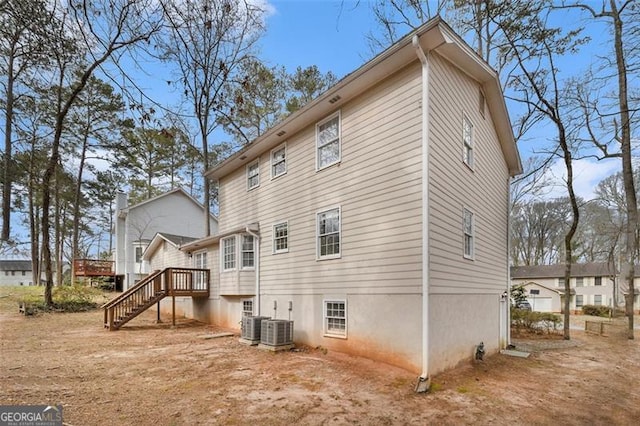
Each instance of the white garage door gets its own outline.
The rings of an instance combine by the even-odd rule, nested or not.
[[[533,311],[542,312],[552,312],[552,298],[548,297],[529,297],[528,300],[531,306]]]

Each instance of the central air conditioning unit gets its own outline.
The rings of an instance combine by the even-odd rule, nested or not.
[[[268,320],[263,320],[261,324],[261,337],[260,344],[273,347],[293,345],[293,321],[272,319]]]
[[[258,316],[246,316],[242,318],[241,331],[241,338],[248,343],[252,344],[256,344],[260,343],[261,339],[261,321],[270,319],[270,317]]]

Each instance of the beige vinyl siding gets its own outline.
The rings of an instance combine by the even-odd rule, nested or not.
[[[434,53],[431,57],[430,92],[431,97],[430,118],[431,122],[430,145],[430,283],[432,293],[454,294],[459,293],[478,294],[500,292],[505,288],[507,277],[506,242],[508,194],[508,174],[506,164],[487,109],[483,118],[478,109],[478,83]],[[474,214],[475,229],[474,242],[474,261],[463,258],[462,208],[470,209]],[[472,170],[463,162],[462,121],[465,113],[474,126],[474,161]]]
[[[269,169],[261,167],[260,188],[246,192],[244,166],[220,181],[220,232],[259,221],[261,236],[260,264],[261,290],[269,294],[319,294],[336,291],[354,293],[419,293],[421,280],[421,215],[420,112],[421,77],[419,65],[415,63],[395,74],[368,92],[341,107],[341,163],[316,172],[315,122],[296,135],[287,135],[287,174],[269,181]],[[341,210],[341,258],[316,261],[316,213],[339,206]],[[289,225],[288,253],[272,254],[273,234],[272,224],[287,220]],[[261,155],[260,164],[269,164],[269,151]]]
[[[170,267],[191,267],[191,263],[189,257],[169,242],[163,241],[160,247],[153,254],[149,264],[149,271],[161,270]]]

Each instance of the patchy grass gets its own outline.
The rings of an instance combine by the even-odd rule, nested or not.
[[[59,312],[82,312],[98,308],[100,302],[108,299],[104,292],[98,289],[79,284],[65,285],[53,288],[52,295],[54,307],[46,307],[44,300],[44,292],[45,290],[43,286],[6,286],[0,287],[0,303],[3,309],[11,309],[12,306],[18,309],[22,307],[25,315],[35,315],[41,312],[46,312],[50,311]]]

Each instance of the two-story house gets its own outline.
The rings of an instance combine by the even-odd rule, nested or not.
[[[158,196],[130,206],[128,204],[127,193],[118,193],[116,197],[115,226],[115,249],[114,258],[116,275],[122,276],[124,289],[131,287],[134,283],[150,272],[149,265],[143,261],[142,255],[156,233],[161,232],[184,235],[193,238],[202,238],[205,234],[205,210],[202,204],[189,195],[186,191],[179,187]],[[209,215],[210,228],[212,233],[217,233],[217,220],[214,215]]]
[[[184,310],[195,318],[237,328],[242,315],[260,315],[294,320],[294,341],[381,360],[420,372],[421,379],[470,358],[481,341],[488,352],[495,352],[508,342],[508,227],[510,178],[522,170],[497,74],[439,17],[424,24],[206,174],[219,185],[219,234],[179,246],[185,263],[211,269],[210,298],[187,299]],[[150,260],[153,270],[171,266],[150,252]],[[171,242],[159,239],[154,254],[173,249]]]
[[[34,284],[32,265],[31,260],[5,259],[0,261],[0,286],[26,286],[37,285],[40,283],[36,280]]]
[[[511,267],[511,274],[512,286],[523,286],[533,310],[543,312],[562,312],[564,307],[564,284],[565,264],[543,265]],[[607,262],[595,263],[572,264],[570,283],[571,290],[570,299],[570,311],[579,313],[584,305],[598,305],[613,306],[619,302],[619,294],[616,288],[616,269]]]

